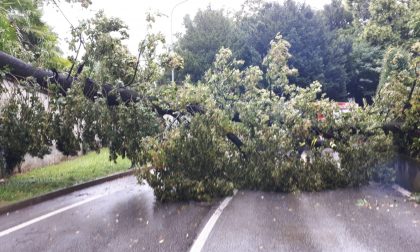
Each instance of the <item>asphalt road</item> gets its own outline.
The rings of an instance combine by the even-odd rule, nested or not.
[[[201,237],[205,230],[209,231],[208,236],[204,236],[202,251],[420,251],[420,206],[406,200],[391,189],[376,185],[355,189],[350,189],[313,193],[289,194],[240,191],[221,209],[218,200],[212,204],[198,203],[157,203],[150,188],[146,186],[139,186],[134,177],[128,177],[83,190],[12,213],[0,216],[0,251],[173,251],[188,251],[197,237]]]
[[[24,209],[20,211],[0,216],[0,252],[17,251],[61,251],[75,251],[79,252],[90,251],[188,251],[200,227],[200,223],[205,220],[212,207],[210,204],[196,203],[181,203],[161,204],[156,202],[150,187],[138,185],[137,180],[133,177],[127,177],[83,190]],[[37,222],[6,235],[2,236],[2,232],[60,209],[86,201],[88,202]]]
[[[420,206],[412,202],[408,202],[391,189],[387,189],[377,185],[372,185],[364,188],[339,190],[316,193],[286,194],[251,192],[239,192],[225,209],[205,244],[203,251],[397,251],[401,252],[420,251]]]

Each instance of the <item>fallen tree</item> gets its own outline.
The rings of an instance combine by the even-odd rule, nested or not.
[[[83,64],[79,67],[75,76],[68,74],[60,73],[54,69],[48,70],[39,68],[25,62],[12,56],[0,51],[0,69],[4,70],[11,79],[18,80],[28,80],[29,82],[34,82],[40,86],[42,90],[47,91],[50,84],[58,85],[61,96],[66,96],[68,92],[78,79],[78,75],[83,71]],[[109,84],[99,85],[87,77],[83,84],[83,93],[85,97],[93,101],[99,97],[105,97],[107,105],[112,107],[117,106],[121,102],[128,104],[138,102],[142,98],[146,98],[141,96],[135,91],[125,87],[116,88]],[[64,132],[56,134],[57,140],[57,148],[67,155],[74,155],[79,148],[79,144],[72,135],[67,131],[71,131],[72,126],[64,128]],[[205,110],[200,104],[188,104],[185,108],[185,112],[177,111],[170,109],[165,109],[152,102],[148,102],[160,117],[168,114],[176,118],[180,115],[187,113],[192,116],[195,114],[204,114]],[[19,155],[15,155],[6,149],[4,156],[6,157],[7,171],[11,172],[15,166],[22,162],[24,153],[20,153]],[[244,145],[238,136],[231,132],[227,132],[226,137],[239,149]],[[39,154],[40,157],[48,152],[43,147],[43,152]],[[94,142],[94,136],[90,135],[91,142]],[[62,125],[62,123],[57,122],[56,126]],[[72,123],[78,124],[77,120]],[[46,142],[51,143],[50,139]],[[123,151],[123,155],[127,152]]]
[[[334,114],[338,108],[334,102],[324,98],[318,99],[317,95],[321,90],[321,84],[316,82],[309,87],[301,88],[278,81],[279,75],[281,80],[288,73],[276,72],[280,69],[288,71],[285,65],[270,67],[274,81],[286,96],[280,97],[282,93],[272,96],[269,90],[257,87],[261,70],[254,68],[242,71],[232,66],[229,52],[225,48],[218,57],[214,68],[208,71],[208,77],[203,84],[179,87],[163,86],[154,94],[169,93],[173,95],[154,98],[149,94],[141,94],[127,87],[114,87],[108,84],[99,85],[89,78],[82,82],[76,76],[70,77],[53,70],[41,70],[5,54],[0,55],[0,67],[8,67],[10,74],[20,78],[33,77],[41,87],[47,88],[50,83],[57,84],[62,95],[68,95],[68,99],[57,107],[68,107],[63,114],[55,114],[54,127],[61,127],[58,135],[64,139],[60,144],[63,148],[75,149],[81,141],[94,142],[96,132],[101,132],[99,139],[109,147],[112,154],[126,156],[142,167],[139,177],[140,181],[146,180],[155,190],[157,197],[162,200],[179,199],[207,199],[228,194],[235,188],[244,188],[285,191],[302,190],[319,190],[366,183],[372,176],[374,165],[381,162],[384,154],[389,154],[389,137],[380,132],[380,127],[373,129],[369,126],[372,118],[367,115],[365,108],[360,108],[337,121]],[[153,109],[153,117],[169,114],[179,121],[183,115],[187,117],[186,123],[166,134],[158,134],[155,125],[150,124]],[[79,125],[84,133],[91,133],[76,140],[69,138],[73,125]],[[341,160],[337,163],[322,151],[327,147],[339,153]],[[80,108],[87,117],[79,117],[76,122],[70,119],[79,116],[79,110],[73,110],[83,99],[84,107],[90,106],[94,108]],[[325,114],[325,121],[317,121],[317,113]],[[302,160],[301,154],[304,149],[308,156]],[[25,71],[14,69],[23,66]],[[72,88],[76,83],[81,88]],[[107,129],[97,131],[95,127]],[[174,96],[183,101],[175,101]],[[98,104],[102,109],[96,111]],[[273,58],[274,63],[280,62]],[[288,63],[283,59],[282,64]],[[324,138],[321,142],[320,135]]]
[[[60,91],[64,96],[72,86],[78,75],[82,70],[82,65],[79,69],[75,77],[71,76],[67,74],[59,73],[55,69],[47,70],[35,67],[19,59],[0,51],[0,69],[5,69],[7,73],[15,78],[21,79],[25,79],[30,77],[34,78],[35,82],[45,89],[48,89],[48,84],[56,84],[60,87]],[[107,97],[108,105],[113,106],[118,104],[117,100],[119,98],[124,102],[131,102],[139,99],[140,95],[136,92],[127,88],[119,88],[115,89],[109,84],[105,84],[100,86],[90,79],[88,77],[85,82],[83,91],[86,97],[93,99],[97,95]]]
[[[59,86],[60,93],[65,96],[76,80],[83,69],[83,63],[78,69],[75,77],[71,76],[68,74],[58,73],[56,69],[48,70],[35,67],[19,59],[0,51],[0,69],[6,69],[7,73],[15,78],[22,79],[31,78],[44,89],[48,89],[48,84],[55,84]],[[117,106],[120,101],[124,103],[130,103],[139,101],[143,97],[135,91],[127,87],[120,87],[116,88],[109,84],[99,85],[89,78],[86,78],[83,85],[83,94],[88,98],[93,101],[98,97],[105,97],[107,101],[107,106]],[[151,105],[160,117],[166,114],[176,117],[181,112],[170,109],[165,109],[151,102]],[[205,109],[198,104],[189,104],[184,108],[191,116],[197,113],[201,114],[205,114]],[[243,143],[238,136],[230,132],[225,135],[232,143],[240,149],[243,145]]]
[[[0,51],[0,69],[6,69],[9,75],[19,79],[25,79],[31,77],[44,89],[48,89],[48,84],[57,84],[60,88],[60,92],[65,95],[83,69],[83,65],[80,65],[75,77],[68,75],[70,74],[59,73],[54,69],[48,70],[35,67],[19,59]],[[98,97],[106,97],[108,106],[114,106],[118,105],[120,101],[127,103],[139,101],[142,97],[135,91],[127,87],[120,87],[116,88],[109,84],[99,85],[89,78],[86,78],[83,88],[83,92],[86,97],[92,100]],[[390,122],[383,125],[382,128],[385,132],[391,132],[398,134],[402,134],[401,123],[394,122]],[[165,109],[153,103],[151,103],[154,110],[161,116],[167,114],[177,118],[180,112],[172,109]],[[188,113],[192,115],[196,113],[202,114],[206,112],[203,107],[197,104],[188,104],[185,109]],[[244,144],[237,135],[230,132],[225,135],[231,142],[240,149]],[[319,128],[313,127],[315,131],[321,133],[324,137],[333,138],[334,134],[331,132],[326,132]],[[231,121],[240,122],[240,115],[236,111]],[[414,130],[409,134],[418,137],[420,130]],[[368,136],[373,134],[370,132],[365,132]],[[361,129],[352,128],[353,132]],[[340,133],[340,128],[334,131]],[[409,101],[412,93],[411,91]]]

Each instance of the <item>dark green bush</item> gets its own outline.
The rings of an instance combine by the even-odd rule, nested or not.
[[[284,192],[301,191],[315,191],[345,187],[362,185],[380,174],[383,180],[388,180],[393,177],[385,173],[383,166],[377,166],[392,158],[391,141],[389,137],[380,134],[371,140],[361,140],[361,136],[349,138],[337,145],[335,149],[339,154],[339,161],[333,159],[329,154],[323,153],[325,147],[308,146],[305,160],[297,149],[298,141],[288,133],[279,134],[279,128],[274,126],[266,127],[246,142],[242,153],[225,137],[226,133],[215,115],[195,115],[187,126],[183,126],[169,133],[166,137],[157,141],[152,139],[149,146],[151,150],[147,158],[148,164],[143,167],[138,175],[140,181],[146,180],[155,190],[155,194],[159,200],[203,200],[207,201],[215,197],[219,197],[231,194],[234,188]]]
[[[167,135],[166,138],[159,143],[154,143],[150,145],[151,151],[149,152],[151,165],[143,168],[139,174],[139,180],[145,179],[155,190],[155,194],[157,198],[163,201],[170,200],[209,200],[214,197],[219,197],[231,194],[235,186],[235,176],[241,172],[237,163],[237,153],[231,143],[227,142],[224,136],[223,129],[214,123],[215,115],[198,115],[193,117],[188,127],[181,127]]]
[[[30,153],[32,156],[41,157],[50,152],[51,138],[47,111],[37,95],[36,91],[25,90],[21,90],[17,88],[12,88],[8,94],[14,99],[7,99],[4,104],[0,107],[0,143],[2,156],[0,159],[4,160],[3,165],[3,173],[7,175],[12,174],[15,168],[20,166],[24,159],[25,154]]]

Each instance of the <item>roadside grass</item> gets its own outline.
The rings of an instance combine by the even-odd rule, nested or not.
[[[34,169],[25,173],[15,175],[7,179],[4,183],[0,184],[0,207],[6,205],[56,190],[88,181],[108,175],[127,170],[132,163],[127,159],[118,158],[117,163],[109,160],[109,149],[102,149],[100,153],[92,152],[80,157],[53,165],[46,166],[41,168]]]
[[[420,203],[420,193],[416,193],[412,196],[414,199],[414,201],[418,203],[419,205]]]

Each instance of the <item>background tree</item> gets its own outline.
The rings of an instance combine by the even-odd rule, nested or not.
[[[324,90],[331,97],[339,100],[345,98],[347,94],[346,89],[346,85],[347,77],[344,65],[346,58],[344,54],[347,52],[346,45],[340,42],[336,34],[335,30],[341,28],[329,26],[333,24],[338,25],[344,25],[349,21],[349,15],[341,9],[342,16],[338,16],[340,11],[328,9],[329,13],[337,13],[336,17],[329,16],[330,19],[326,18],[318,12],[313,11],[309,6],[291,1],[285,1],[283,5],[276,3],[265,3],[251,15],[246,16],[237,23],[245,38],[242,38],[241,43],[236,43],[233,49],[236,51],[242,52],[236,57],[245,59],[245,65],[250,65],[252,64],[261,66],[262,59],[267,53],[270,40],[274,37],[276,33],[280,32],[285,39],[291,42],[291,46],[290,51],[293,56],[290,60],[290,65],[295,68],[299,69],[299,75],[289,77],[291,82],[296,83],[303,87],[308,85],[315,80],[319,80],[323,85]],[[337,10],[338,3],[335,4]],[[251,58],[251,62],[246,60]]]
[[[346,4],[349,9],[351,12],[354,18],[355,23],[353,23],[357,26],[364,25],[364,24],[371,16],[369,9],[369,7],[371,0],[346,0]]]
[[[347,89],[350,97],[354,97],[355,101],[359,104],[363,104],[364,98],[370,104],[372,103],[379,83],[380,74],[382,65],[383,51],[380,47],[372,46],[367,42],[362,40],[354,39],[354,34],[350,35],[354,40],[352,42],[352,49],[349,55],[346,67],[349,77],[349,81],[347,85]]]
[[[332,0],[330,4],[325,5],[321,13],[322,16],[324,20],[330,31],[334,30],[343,29],[349,28],[352,24],[353,20],[353,16],[351,12],[346,8],[341,0]]]
[[[69,65],[69,61],[61,57],[61,53],[57,45],[57,36],[53,33],[51,28],[44,23],[41,19],[42,15],[42,1],[26,0],[19,1],[5,0],[0,2],[0,50],[4,51],[11,54],[45,67],[61,69]]]
[[[329,18],[323,18],[321,14],[312,10],[308,5],[298,4],[292,0],[288,0],[282,5],[272,2],[264,3],[257,1],[249,1],[244,5],[244,10],[236,14],[235,21],[221,12],[210,10],[199,12],[193,22],[186,18],[186,34],[179,40],[179,48],[186,48],[184,52],[180,51],[185,60],[184,74],[191,74],[193,82],[199,80],[204,72],[210,65],[218,49],[222,46],[231,48],[235,57],[244,60],[243,68],[252,65],[262,66],[262,61],[268,51],[271,40],[279,31],[285,39],[291,42],[290,52],[294,55],[289,62],[292,67],[299,69],[299,75],[290,76],[290,81],[304,87],[318,79],[323,85],[324,90],[332,98],[343,101],[347,95],[346,86],[348,79],[345,67],[348,46],[337,37],[336,30],[348,25],[351,20],[349,14],[336,1],[329,10]],[[265,80],[262,85],[268,85]],[[332,13],[337,14],[333,18]],[[211,21],[210,16],[215,18]],[[337,27],[328,26],[333,24]],[[200,72],[195,70],[201,68]],[[190,64],[195,64],[195,68]]]
[[[197,81],[201,79],[207,69],[209,69],[213,61],[218,50],[222,47],[230,47],[232,42],[234,25],[232,19],[226,16],[224,10],[214,10],[209,7],[207,9],[198,11],[192,20],[188,15],[184,19],[184,24],[186,29],[186,33],[179,40],[175,50],[179,53],[186,63],[182,72],[181,71],[181,76],[190,75],[192,81]]]

